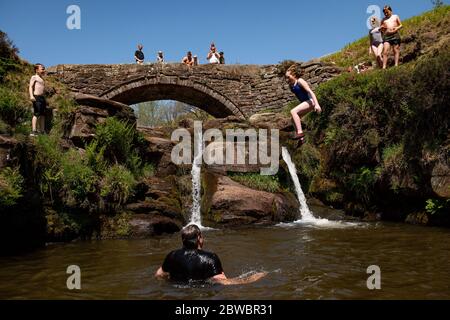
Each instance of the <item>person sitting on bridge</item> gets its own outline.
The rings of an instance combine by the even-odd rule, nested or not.
[[[194,64],[194,59],[193,59],[191,51],[188,51],[186,56],[183,58],[182,63],[183,63],[189,66],[193,66]]]
[[[157,63],[162,64],[164,64],[164,60],[163,53],[162,51],[159,51],[157,57]]]
[[[139,44],[138,46],[138,50],[135,51],[135,60],[137,64],[143,64],[144,62],[145,57],[143,51],[142,52],[143,47],[142,44]]]
[[[199,65],[198,60],[198,59],[197,55],[194,55],[193,57],[194,63],[193,64],[194,66],[198,66]]]
[[[296,96],[300,102],[298,106],[291,110],[291,114],[295,124],[296,132],[293,139],[299,140],[297,146],[299,147],[305,143],[305,136],[302,128],[301,121],[301,117],[314,110],[319,114],[322,110],[316,96],[308,84],[305,80],[301,78],[301,74],[298,69],[298,66],[295,64],[288,68],[285,75],[288,82],[291,90]]]
[[[219,59],[220,57],[218,53],[214,43],[211,43],[210,50],[207,56],[207,60],[208,60],[210,64],[220,64],[220,60]]]
[[[169,253],[166,257],[162,265],[155,273],[155,277],[159,279],[168,279],[172,281],[184,283],[192,281],[207,281],[224,285],[228,285],[245,284],[257,281],[268,274],[265,272],[256,273],[248,277],[231,279],[227,278],[223,271],[222,264],[218,256],[214,253],[202,250],[204,241],[200,228],[196,225],[192,224],[182,228],[181,235],[183,248]]]
[[[220,64],[225,64],[224,52],[223,51],[219,53],[219,60]]]

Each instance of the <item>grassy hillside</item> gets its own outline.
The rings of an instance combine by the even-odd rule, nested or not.
[[[321,115],[311,114],[304,119],[308,132],[308,143],[295,153],[294,157],[309,192],[328,203],[345,208],[347,212],[360,216],[375,212],[384,212],[387,219],[404,220],[409,213],[420,211],[428,213],[430,220],[450,222],[450,203],[448,199],[439,197],[433,190],[431,178],[433,169],[438,164],[448,168],[450,161],[450,107],[449,103],[450,81],[450,53],[447,49],[433,56],[424,56],[415,62],[384,70],[377,70],[361,74],[346,73],[319,86],[316,93],[324,111]]]
[[[407,43],[403,44],[403,49],[402,58],[408,60],[411,51],[418,50],[418,54],[427,54],[449,45],[450,19],[450,6],[444,6],[415,17],[402,21],[404,27],[400,32],[402,37]],[[369,61],[373,58],[368,55],[369,41],[369,37],[367,36],[346,46],[343,50],[323,58],[322,61],[334,63],[341,67],[347,67],[356,65],[363,62]],[[417,43],[420,46],[417,48]]]

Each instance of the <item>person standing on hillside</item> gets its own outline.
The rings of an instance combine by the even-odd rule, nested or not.
[[[393,48],[395,61],[395,66],[399,65],[401,39],[399,31],[403,26],[398,15],[394,15],[390,6],[386,5],[383,10],[385,17],[381,23],[381,30],[383,34],[384,47],[383,58],[383,69],[386,69],[389,55],[392,47]]]
[[[37,128],[41,134],[45,133],[45,114],[47,105],[46,100],[44,96],[45,90],[45,83],[43,79],[46,71],[44,65],[38,63],[34,65],[35,74],[31,77],[29,85],[29,90],[30,100],[32,101],[33,105],[32,131],[30,136],[36,137],[38,133]]]
[[[138,46],[138,50],[135,51],[135,60],[137,64],[143,64],[144,62],[145,57],[143,51],[142,52],[143,47],[142,44],[139,44]]]
[[[298,148],[305,143],[305,136],[302,127],[301,122],[301,118],[310,112],[313,111],[320,113],[322,110],[315,94],[305,80],[301,78],[301,74],[298,69],[298,66],[295,64],[288,68],[285,75],[286,79],[289,84],[291,90],[296,96],[300,102],[298,106],[291,110],[291,114],[296,128],[296,133],[292,138],[298,141]]]
[[[372,17],[370,21],[372,28],[369,33],[370,40],[369,53],[370,54],[374,54],[376,58],[378,66],[381,68],[383,67],[383,39],[380,27],[380,22],[378,18],[374,17]]]

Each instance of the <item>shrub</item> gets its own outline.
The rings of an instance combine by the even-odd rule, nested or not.
[[[62,171],[62,178],[63,188],[69,200],[72,199],[76,202],[73,204],[85,204],[90,193],[94,193],[96,190],[98,176],[87,163],[86,159],[76,150],[71,150],[64,154],[61,161]]]
[[[271,176],[267,176],[261,175],[257,173],[236,173],[234,174],[230,174],[230,178],[243,185],[253,189],[274,193],[282,191],[278,177],[277,175]]]
[[[425,208],[427,212],[431,215],[441,215],[450,212],[450,199],[445,200],[433,199],[428,199],[426,202],[426,206]]]
[[[21,122],[25,119],[31,118],[31,113],[26,101],[25,100],[22,93],[17,93],[17,90],[13,90],[8,88],[4,86],[0,86],[0,118],[9,125],[15,127],[17,123]]]
[[[133,193],[134,185],[135,187],[136,182],[132,173],[124,167],[120,165],[115,165],[110,168],[106,171],[101,184],[101,196],[119,205],[124,204]]]
[[[105,160],[109,163],[115,165],[120,164],[126,166],[133,174],[137,175],[141,174],[142,162],[140,155],[140,149],[144,144],[144,138],[140,133],[136,131],[134,126],[111,117],[112,118],[107,118],[106,122],[97,126],[95,142],[97,151],[103,150]]]
[[[22,198],[23,186],[24,180],[18,169],[13,169],[8,167],[0,170],[0,207],[5,206],[5,207],[12,206],[16,204],[18,199]]]
[[[377,171],[367,167],[362,167],[354,173],[350,174],[348,180],[348,189],[353,191],[353,195],[356,199],[361,201],[366,204],[369,204],[373,194],[374,190],[373,188],[378,177],[377,175]]]

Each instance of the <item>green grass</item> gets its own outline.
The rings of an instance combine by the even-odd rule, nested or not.
[[[449,28],[450,6],[446,6],[440,7],[420,15],[402,21],[403,29],[400,31],[403,36],[422,33],[426,30],[435,30],[441,28]],[[346,46],[340,51],[323,58],[322,61],[327,62],[336,63],[337,66],[344,67],[353,66],[366,61],[369,59],[368,52],[369,42],[368,35]],[[436,26],[440,21],[441,27]]]
[[[273,193],[282,192],[283,190],[281,186],[279,181],[278,176],[267,176],[261,175],[257,173],[236,173],[228,175],[231,179],[243,185],[256,190],[269,192]]]

